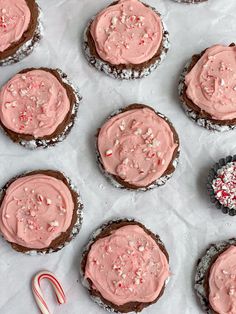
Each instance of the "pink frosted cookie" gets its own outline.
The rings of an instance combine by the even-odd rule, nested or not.
[[[112,182],[116,186],[136,190],[147,190],[165,184],[174,172],[177,165],[179,154],[179,138],[173,126],[166,117],[161,114],[156,112],[150,107],[138,104],[133,104],[121,110],[117,113],[109,118],[99,130],[97,136],[97,150],[99,163],[103,172]]]
[[[17,62],[21,60],[32,52],[34,48],[41,38],[41,29],[39,17],[39,9],[37,4],[35,0],[0,0],[0,65],[6,65],[11,64]]]
[[[11,245],[14,250],[32,255],[38,253],[43,254],[55,252],[61,249],[77,235],[80,229],[82,221],[82,204],[76,188],[72,185],[69,179],[64,176],[61,172],[52,170],[37,170],[17,177],[9,181],[3,188],[0,195],[0,233]]]
[[[0,123],[6,134],[15,142],[20,144],[25,147],[32,149],[43,147],[53,146],[64,139],[69,133],[73,125],[81,98],[77,91],[68,80],[66,74],[57,69],[40,68],[38,69],[26,69],[22,71],[9,80],[0,90]]]
[[[97,231],[93,235],[83,254],[81,265],[83,283],[89,292],[94,301],[109,311],[120,312],[118,313],[139,312],[150,305],[157,302],[164,292],[166,283],[170,275],[169,260],[168,254],[163,244],[158,236],[154,234],[141,223],[131,220],[123,220],[111,221],[103,226]]]
[[[179,87],[180,98],[186,113],[189,117],[199,125],[211,130],[221,131],[225,131],[234,129],[236,124],[236,48],[234,44],[229,45],[231,46],[215,45],[207,49],[198,55],[194,55],[191,60],[186,66],[181,77]]]
[[[198,261],[197,270],[195,278],[195,289],[204,310],[209,314],[231,314],[235,313],[236,303],[235,294],[236,296],[236,288],[235,284],[236,280],[236,239],[232,239],[220,242],[219,242],[210,246],[203,257]]]
[[[168,34],[159,13],[152,8],[138,0],[122,0],[111,3],[111,5],[100,12],[89,24],[85,31],[84,40],[84,45],[85,55],[90,64],[99,70],[115,78],[124,79],[133,79],[145,77],[151,73],[161,62],[164,58],[169,47]]]

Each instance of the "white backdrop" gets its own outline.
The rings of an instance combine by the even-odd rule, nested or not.
[[[236,0],[212,0],[200,5],[182,5],[170,0],[146,0],[148,4],[155,6],[162,13],[170,33],[171,48],[164,63],[151,75],[145,79],[134,81],[117,81],[106,76],[88,65],[81,51],[81,39],[84,28],[90,17],[112,1],[106,0],[39,0],[43,12],[44,36],[40,45],[30,57],[15,65],[0,68],[0,85],[8,80],[13,74],[26,67],[38,66],[59,67],[66,72],[80,88],[83,98],[79,112],[79,118],[67,140],[54,148],[38,151],[28,151],[13,143],[4,135],[0,133],[0,185],[19,172],[30,169],[49,168],[62,170],[78,185],[85,205],[84,222],[80,235],[71,244],[61,251],[52,255],[29,257],[15,252],[0,238],[0,314],[36,314],[38,311],[31,293],[30,282],[35,272],[45,269],[55,272],[64,286],[68,300],[68,304],[58,307],[46,282],[42,284],[53,314],[99,314],[105,313],[88,296],[79,279],[79,265],[81,250],[93,230],[104,221],[115,217],[132,216],[143,221],[146,226],[160,235],[168,250],[173,274],[164,295],[158,303],[143,311],[146,314],[193,314],[202,313],[192,288],[194,269],[197,259],[211,242],[235,236],[236,230],[236,218],[223,215],[210,204],[205,187],[205,181],[209,167],[220,158],[236,152],[235,131],[222,134],[212,133],[194,124],[186,117],[179,104],[177,94],[177,83],[182,68],[190,56],[215,43],[229,44],[235,40],[236,28]],[[164,187],[143,193],[124,191],[112,187],[101,174],[96,163],[94,149],[94,134],[105,118],[114,110],[134,102],[144,103],[154,107],[171,119],[180,135],[181,145],[181,157],[179,166],[173,177]]]

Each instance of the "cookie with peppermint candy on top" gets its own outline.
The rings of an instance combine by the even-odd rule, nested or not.
[[[228,156],[219,160],[219,162],[215,164],[211,170],[209,171],[207,188],[212,202],[219,209],[225,214],[228,214],[232,216],[236,215],[236,155],[232,156]]]
[[[16,251],[30,255],[45,254],[56,252],[62,249],[76,237],[80,230],[82,222],[83,215],[82,211],[83,207],[79,193],[76,187],[69,178],[59,171],[51,170],[38,170],[23,173],[9,180],[0,191],[0,233],[3,237],[12,247]]]
[[[11,78],[0,90],[0,124],[5,132],[11,140],[29,149],[44,148],[55,145],[66,138],[74,124],[81,97],[78,91],[68,79],[66,74],[59,69],[41,68],[30,68],[23,70]]]
[[[31,53],[40,40],[41,38],[42,29],[40,21],[40,10],[35,0],[0,0],[0,66],[8,65],[14,63],[18,62]]]
[[[153,8],[145,4],[138,0],[120,0],[113,3],[102,11],[91,20],[85,30],[83,46],[86,58],[90,64],[97,69],[114,78],[123,79],[134,79],[146,77],[163,61],[169,48],[169,35],[163,22],[160,13]]]
[[[94,232],[85,248],[82,256],[81,267],[82,283],[88,290],[91,297],[97,304],[110,312],[122,313],[139,312],[157,302],[163,295],[170,276],[169,256],[165,247],[159,236],[155,234],[144,226],[143,224],[132,219],[116,219],[102,225],[99,229]]]
[[[108,119],[98,131],[96,139],[97,155],[100,168],[103,173],[116,187],[134,190],[140,190],[145,191],[158,186],[164,185],[174,172],[177,166],[180,152],[179,145],[179,138],[177,133],[170,121],[163,115],[148,106],[141,104],[132,104],[120,110],[108,118]]]
[[[224,131],[233,130],[236,126],[236,80],[235,76],[236,70],[236,45],[233,43],[228,46],[218,44],[206,49],[199,54],[193,55],[191,59],[186,65],[182,73],[179,84],[179,93],[181,102],[186,115],[197,124],[209,130],[222,132]]]
[[[199,259],[197,263],[194,288],[198,297],[203,310],[208,314],[234,314],[236,305],[236,290],[235,285],[236,275],[235,271],[236,267],[236,238],[232,238],[226,240],[217,242],[210,245],[203,256]]]

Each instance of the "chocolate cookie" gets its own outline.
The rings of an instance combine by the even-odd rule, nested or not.
[[[7,135],[15,142],[29,149],[42,148],[46,148],[52,146],[65,139],[73,126],[76,116],[81,97],[79,93],[67,78],[67,75],[58,69],[40,68],[39,69],[31,68],[22,71],[16,75],[1,88],[0,93],[0,102],[1,106],[0,113],[0,124]]]
[[[31,255],[52,253],[60,250],[72,240],[79,233],[82,222],[82,210],[83,206],[76,188],[66,176],[59,171],[51,170],[39,170],[25,173],[12,179],[4,186],[0,192],[0,232],[5,239],[9,242],[14,250]]]
[[[235,263],[233,259],[228,263],[228,266],[225,265],[225,261],[229,259],[232,254],[235,256],[236,246],[236,239],[234,238],[229,240],[219,242],[211,245],[204,255],[198,262],[196,271],[195,282],[195,287],[196,293],[200,301],[202,307],[205,312],[209,314],[215,314],[226,313],[234,301],[235,290],[231,288],[230,283],[235,283],[235,274],[231,272],[231,268],[235,267]],[[215,280],[218,280],[216,277],[217,273],[220,277],[221,282],[220,284],[221,290],[217,291],[217,287],[215,285]],[[227,304],[223,305],[222,299],[227,296]],[[227,280],[228,281],[227,286],[229,287],[224,286]],[[226,306],[223,310],[222,306]],[[219,310],[221,307],[221,311]]]
[[[84,251],[81,264],[82,280],[92,299],[106,310],[119,313],[140,312],[145,308],[157,302],[164,292],[166,283],[170,274],[169,269],[169,259],[168,254],[160,238],[149,230],[142,224],[134,220],[124,219],[120,219],[111,221],[101,226],[92,236]],[[107,284],[102,284],[103,274],[108,275],[106,280]],[[153,281],[155,281],[155,292],[150,288]],[[144,251],[146,257],[149,256],[149,263],[145,264]],[[93,272],[99,273],[95,278]],[[113,243],[113,235],[117,239]],[[122,238],[122,243],[118,243],[120,238]],[[156,250],[157,254],[152,254]],[[95,257],[98,252],[98,256]],[[110,287],[111,282],[111,291]]]
[[[235,199],[236,193],[236,155],[232,156],[228,156],[219,160],[209,171],[207,187],[210,197],[212,203],[225,214],[229,214],[231,216],[236,216],[236,197]]]
[[[159,64],[163,61],[169,48],[169,35],[159,13],[153,8],[139,1],[134,1],[126,0],[121,3],[117,1],[113,3],[107,8],[102,11],[94,18],[90,21],[84,33],[84,42],[83,46],[88,62],[97,69],[114,78],[123,79],[135,79],[145,77],[155,70]],[[119,9],[120,13],[117,16],[115,15]],[[108,39],[104,42],[104,36]],[[109,40],[109,46],[107,43]]]
[[[186,114],[195,122],[200,126],[210,130],[223,132],[234,129],[236,124],[236,111],[235,107],[236,99],[236,80],[232,77],[236,71],[236,66],[234,61],[236,54],[236,47],[232,43],[229,47],[218,45],[213,46],[205,50],[198,55],[194,55],[189,63],[185,67],[180,79],[179,88],[180,99]]]
[[[116,187],[134,190],[140,190],[145,191],[164,184],[171,177],[177,166],[180,152],[179,147],[179,138],[173,126],[167,118],[158,112],[155,112],[153,108],[142,104],[133,104],[122,109],[110,116],[99,130],[96,138],[97,156],[100,167],[105,176],[109,178]]]
[[[42,29],[40,21],[40,10],[35,0],[6,0],[1,2],[0,7],[0,66],[8,65],[14,63],[21,61],[25,57],[29,55],[33,50],[40,40],[41,38]]]

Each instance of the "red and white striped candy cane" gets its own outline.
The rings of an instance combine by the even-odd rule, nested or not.
[[[35,299],[42,314],[50,314],[50,312],[45,300],[45,299],[40,286],[41,279],[45,279],[49,280],[53,287],[56,294],[57,300],[59,304],[63,304],[66,303],[66,299],[65,294],[62,287],[57,279],[53,273],[46,271],[42,271],[35,275],[32,282],[32,288]]]

